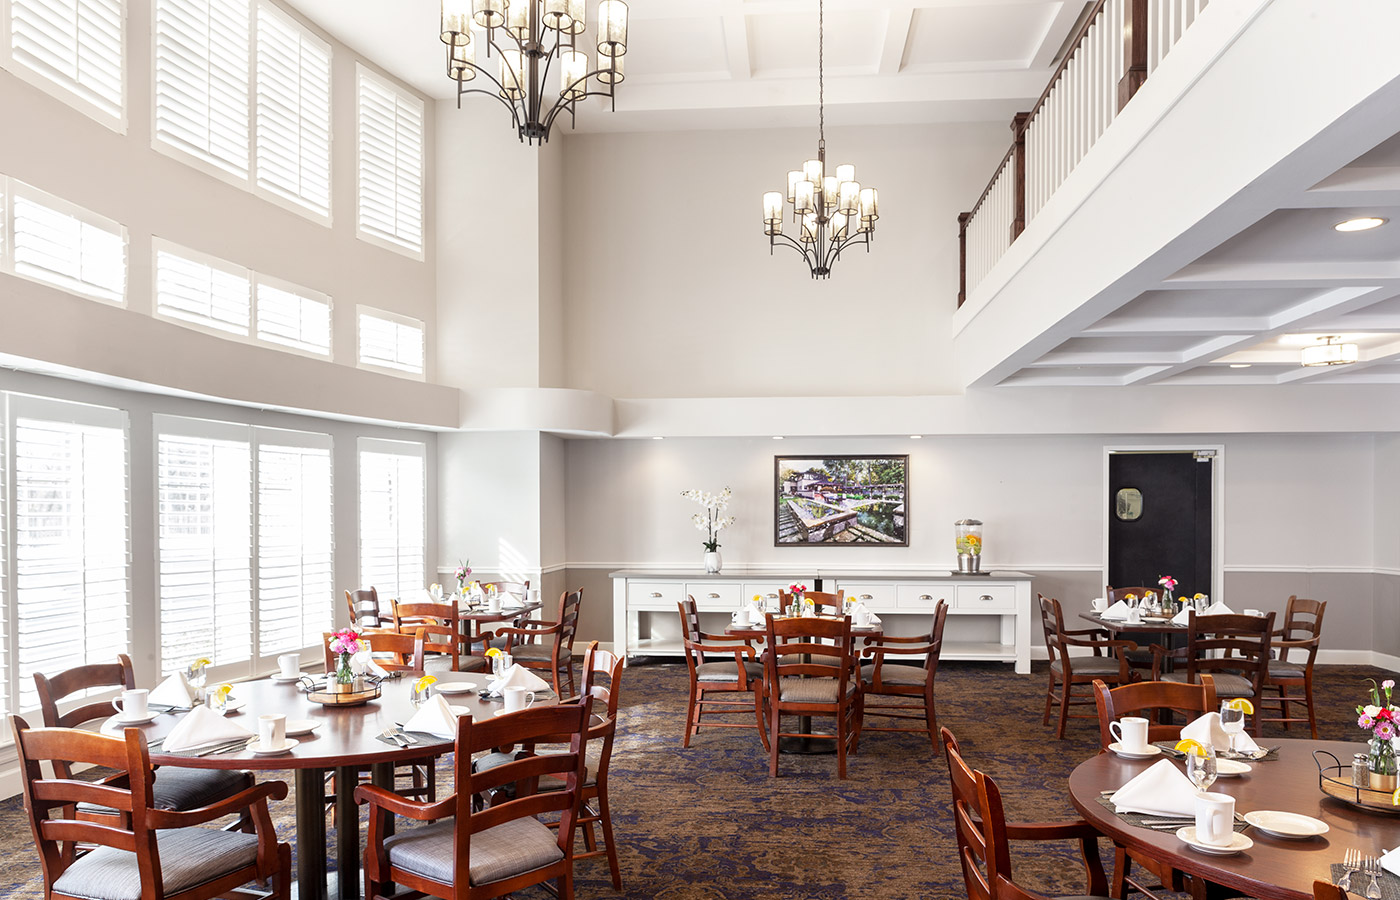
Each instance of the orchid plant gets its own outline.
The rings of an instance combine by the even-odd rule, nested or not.
[[[701,505],[704,511],[693,515],[692,520],[697,529],[706,535],[702,543],[706,552],[716,552],[720,546],[718,535],[721,530],[733,524],[736,519],[732,516],[727,517],[723,515],[732,496],[730,488],[726,487],[717,495],[695,489],[683,491],[682,496]]]

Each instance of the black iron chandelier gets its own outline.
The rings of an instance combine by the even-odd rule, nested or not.
[[[480,93],[496,97],[510,110],[521,141],[530,144],[545,143],[558,116],[566,112],[572,125],[578,101],[590,96],[606,96],[615,106],[614,87],[624,80],[623,57],[626,51],[628,7],[624,0],[599,0],[596,67],[591,67],[588,50],[578,46],[577,38],[586,30],[585,0],[442,0],[440,38],[447,46],[447,76],[457,83],[459,109],[463,94]],[[500,60],[496,76],[477,62],[473,23],[483,31],[487,59],[494,49]],[[480,76],[491,83],[491,87],[467,87]],[[550,69],[558,67],[551,80]],[[590,79],[597,85],[590,90]]]
[[[801,170],[789,171],[786,201],[791,204],[793,221],[800,231],[797,239],[783,233],[784,213],[784,194],[776,191],[763,194],[764,233],[770,237],[770,254],[779,243],[797,250],[808,264],[812,278],[829,278],[832,267],[846,248],[858,244],[864,244],[868,252],[878,216],[878,193],[874,188],[862,187],[856,179],[854,165],[838,165],[834,176],[826,174],[824,123],[824,4],[819,2],[819,137],[817,158],[805,161]]]

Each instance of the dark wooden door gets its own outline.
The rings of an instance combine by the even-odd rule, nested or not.
[[[1173,575],[1178,581],[1177,596],[1190,596],[1197,592],[1212,594],[1212,484],[1213,460],[1197,461],[1190,451],[1182,452],[1111,453],[1109,461],[1108,535],[1109,539],[1108,583],[1115,587],[1144,585],[1155,589],[1161,575]],[[1120,513],[1119,491],[1135,488],[1141,495],[1141,509],[1139,517],[1127,521]]]

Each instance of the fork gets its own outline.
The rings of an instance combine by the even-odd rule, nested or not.
[[[404,741],[396,728],[391,726],[383,729],[381,737],[389,740],[401,747],[409,746]]]
[[[1352,849],[1346,849],[1343,864],[1344,871],[1341,878],[1336,885],[1344,891],[1349,891],[1351,887],[1351,873],[1356,868],[1359,861],[1359,851]]]
[[[1370,883],[1365,892],[1365,897],[1369,900],[1381,900],[1382,893],[1378,883],[1378,879],[1381,867],[1378,858],[1374,857],[1367,857],[1364,872],[1370,875]]]

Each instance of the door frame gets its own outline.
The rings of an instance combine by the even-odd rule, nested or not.
[[[1103,445],[1103,481],[1101,513],[1102,549],[1101,584],[1107,585],[1109,553],[1109,533],[1107,517],[1110,506],[1110,456],[1116,452],[1174,452],[1208,450],[1215,452],[1212,468],[1212,525],[1211,564],[1212,601],[1223,601],[1225,593],[1223,576],[1225,504],[1224,488],[1225,444],[1201,443],[1186,444],[1126,443]]]

